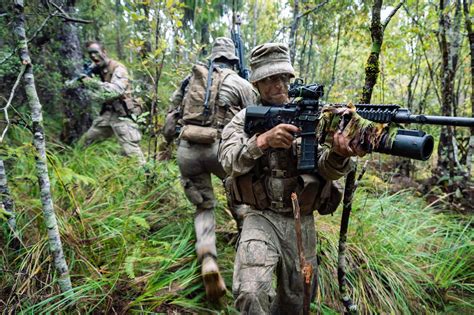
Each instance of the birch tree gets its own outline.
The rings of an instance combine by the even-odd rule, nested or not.
[[[2,205],[2,209],[0,209],[0,219],[2,216],[2,212],[7,213],[7,222],[9,230],[12,236],[11,245],[14,248],[19,248],[20,238],[17,230],[16,221],[16,217],[14,209],[14,203],[12,199],[9,191],[6,173],[3,160],[0,158],[0,194]]]
[[[25,66],[24,83],[27,100],[31,111],[33,138],[33,144],[36,150],[36,168],[40,188],[40,192],[44,218],[48,233],[49,245],[50,250],[53,257],[55,267],[58,274],[58,281],[61,291],[64,292],[71,290],[72,286],[69,274],[69,269],[64,256],[63,249],[56,217],[54,210],[50,186],[46,155],[45,137],[43,125],[42,110],[42,106],[37,95],[32,64],[28,49],[25,27],[24,0],[14,0],[14,16],[13,31],[17,38],[18,44],[18,50],[21,63]]]

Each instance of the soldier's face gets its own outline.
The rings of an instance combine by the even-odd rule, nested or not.
[[[290,77],[288,74],[279,74],[270,76],[256,82],[256,85],[259,92],[262,100],[266,103],[274,105],[281,105],[289,102],[288,93],[288,88]]]
[[[101,48],[98,44],[92,44],[86,48],[89,55],[89,58],[93,61],[95,65],[99,67],[103,67],[106,66],[108,59],[107,54]]]

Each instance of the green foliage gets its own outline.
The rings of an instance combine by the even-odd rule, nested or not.
[[[143,171],[137,169],[132,161],[118,155],[119,146],[111,141],[85,148],[76,147],[51,149],[48,154],[51,172],[53,195],[75,290],[67,294],[60,294],[52,276],[45,228],[42,221],[38,196],[31,193],[36,181],[33,177],[27,186],[19,180],[34,172],[34,160],[32,154],[15,154],[15,160],[7,158],[12,194],[16,204],[18,225],[22,230],[26,247],[15,253],[5,248],[0,256],[0,269],[5,270],[23,270],[19,277],[5,276],[0,279],[1,288],[18,293],[5,300],[11,310],[28,313],[66,312],[73,304],[81,313],[106,312],[119,309],[131,312],[151,312],[164,313],[174,310],[179,312],[234,313],[230,292],[220,307],[207,304],[194,251],[193,217],[195,209],[186,199],[179,185],[179,171],[174,161],[160,163],[152,167],[156,174],[155,183],[147,187]],[[379,313],[429,313],[445,310],[469,311],[473,309],[470,300],[474,294],[472,286],[474,275],[469,257],[473,256],[471,222],[441,213],[437,213],[411,191],[405,190],[391,195],[383,189],[390,187],[374,174],[366,174],[355,200],[348,245],[348,280],[354,299],[364,311]],[[320,291],[313,309],[329,314],[341,312],[336,278],[337,246],[339,215],[317,218]],[[219,179],[214,178],[218,200],[216,213],[219,260],[228,288],[232,280],[234,249],[228,242],[236,234],[235,224],[225,208],[226,202]],[[23,141],[24,134],[14,128],[15,141]],[[49,292],[47,297],[41,292]]]
[[[0,310],[25,314],[48,313],[69,313],[72,307],[83,313],[111,313],[118,310],[133,313],[180,313],[193,312],[234,314],[230,292],[220,307],[206,304],[194,250],[193,222],[194,208],[186,199],[179,185],[179,172],[174,160],[149,166],[155,174],[153,185],[146,185],[144,172],[131,161],[119,156],[119,147],[113,140],[86,148],[64,146],[55,140],[61,128],[62,92],[66,79],[60,76],[57,62],[59,41],[55,40],[57,25],[64,21],[53,18],[30,44],[38,93],[43,104],[48,144],[48,159],[54,200],[74,287],[68,294],[60,294],[53,275],[40,203],[30,132],[13,125],[1,147],[17,212],[17,219],[26,247],[16,252],[4,247],[0,254]],[[391,195],[386,190],[389,185],[375,172],[366,175],[355,201],[348,244],[348,278],[353,297],[364,311],[374,313],[473,313],[472,221],[440,213],[425,204],[419,192],[403,190]],[[136,119],[143,123],[148,119],[152,102],[157,105],[157,125],[162,125],[169,98],[197,60],[204,61],[203,48],[207,49],[205,26],[209,31],[208,37],[228,36],[232,6],[231,1],[100,1],[77,1],[77,16],[94,22],[81,25],[81,40],[98,39],[104,43],[111,57],[119,56],[119,45],[123,50],[122,60],[134,76],[135,94],[143,97],[147,104],[147,112]],[[306,81],[333,85],[328,102],[346,102],[359,100],[364,78],[364,64],[370,51],[370,2],[345,0],[331,1],[301,19],[298,33],[295,69]],[[373,102],[393,102],[427,114],[439,114],[440,108],[437,95],[441,81],[439,74],[440,54],[436,36],[438,17],[433,2],[409,0],[386,28],[380,61],[380,76],[374,91]],[[253,45],[269,41],[286,41],[292,20],[291,2],[251,0],[245,3],[238,1],[247,56]],[[311,309],[327,314],[340,313],[342,308],[338,295],[336,272],[338,214],[332,217],[317,217],[321,291]],[[219,260],[228,288],[232,280],[234,249],[231,243],[236,234],[235,224],[228,213],[220,181],[214,178],[218,201],[216,213]],[[459,101],[458,114],[471,115],[467,86],[470,82],[469,58],[461,58],[456,79]],[[0,65],[0,103],[4,103],[18,72],[18,63],[15,55]],[[0,15],[0,61],[14,50],[9,16]],[[28,7],[28,35],[32,36],[48,14],[41,2],[33,1]],[[13,103],[25,119],[29,121],[23,95],[19,89]],[[302,13],[323,2],[308,1],[301,8]],[[341,29],[340,45],[336,61],[336,27]],[[467,41],[462,41],[461,56],[469,55]],[[435,127],[424,127],[425,131],[437,135],[440,131]],[[399,1],[385,1],[384,6],[389,8]],[[423,165],[422,176],[428,176],[427,163]],[[332,79],[332,66],[335,61],[335,75]]]

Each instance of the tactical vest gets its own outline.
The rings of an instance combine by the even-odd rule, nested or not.
[[[291,193],[296,192],[302,214],[308,214],[315,210],[324,215],[332,213],[336,210],[342,198],[342,190],[338,183],[334,181],[326,181],[318,173],[306,174],[301,174],[297,169],[297,145],[294,143],[291,149],[286,150],[278,149],[270,149],[259,159],[257,164],[250,173],[226,181],[226,190],[233,203],[238,204],[248,204],[260,210],[268,209],[277,212],[292,215],[293,209],[291,198]]]
[[[137,115],[141,113],[142,109],[141,104],[133,99],[132,94],[130,80],[128,77],[129,83],[125,92],[119,99],[113,100],[109,102],[104,103],[102,111],[110,109],[116,112],[120,116],[128,116],[133,113]],[[110,60],[106,67],[100,70],[100,76],[102,81],[110,83],[112,79],[114,71],[120,66],[126,68],[122,64],[114,60]]]
[[[212,82],[208,92],[208,97],[207,108],[205,107],[206,89],[207,91],[208,68],[203,64],[195,64],[192,69],[192,73],[182,101],[182,118],[179,123],[183,125],[181,132],[180,138],[191,142],[198,143],[207,144],[215,142],[220,136],[221,131],[225,125],[227,107],[220,104],[218,97],[221,86],[226,77],[234,73],[231,69],[224,68],[217,66],[214,67],[212,75]]]

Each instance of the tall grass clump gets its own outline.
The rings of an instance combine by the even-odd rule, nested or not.
[[[34,169],[34,159],[27,132],[13,127],[10,148],[4,159],[7,167],[10,188],[16,204],[17,218],[24,246],[18,251],[5,247],[0,248],[0,309],[2,313],[34,314],[65,313],[87,314],[104,313],[213,313],[236,314],[230,291],[220,305],[207,304],[194,249],[194,206],[188,202],[179,184],[179,170],[174,160],[147,165],[154,175],[149,179],[134,160],[119,156],[120,147],[112,140],[86,148],[62,146],[56,143],[49,143],[48,159],[54,202],[73,285],[72,293],[60,294],[49,253]],[[474,280],[472,219],[448,214],[427,206],[422,197],[415,191],[405,189],[392,194],[382,188],[386,185],[373,180],[376,175],[368,174],[356,194],[349,230],[347,249],[348,263],[347,277],[352,295],[362,313],[384,314],[473,313]],[[339,314],[343,309],[339,299],[336,271],[340,211],[331,216],[317,216],[319,275],[320,290],[312,310],[327,314]],[[216,214],[219,263],[228,288],[231,287],[236,236],[235,225],[227,209],[223,190],[218,179],[213,178],[218,202]],[[1,240],[6,234],[6,227],[2,224]]]
[[[12,188],[18,212],[19,226],[25,236],[25,247],[16,252],[3,249],[0,258],[1,311],[33,314],[42,313],[69,312],[73,309],[81,313],[137,311],[147,310],[151,312],[161,309],[206,309],[203,303],[202,288],[194,255],[193,208],[187,201],[179,186],[178,171],[175,163],[162,163],[150,166],[155,174],[153,183],[146,181],[145,173],[134,160],[120,156],[118,146],[112,141],[86,148],[51,145],[47,160],[51,166],[51,181],[58,219],[73,282],[73,291],[68,294],[59,294],[48,251],[46,233],[41,214],[41,209],[34,177],[34,157],[25,144],[24,154],[12,154],[8,160],[14,184]]]
[[[403,190],[391,195],[386,193],[378,196],[362,191],[358,192],[351,221],[347,253],[349,267],[347,275],[349,286],[353,288],[352,294],[362,313],[397,313],[409,314],[430,313],[451,308],[453,303],[460,309],[474,309],[472,304],[474,272],[472,260],[474,256],[472,244],[473,234],[470,230],[472,220],[467,220],[427,208],[423,200],[415,195],[415,191]],[[338,297],[337,277],[336,275],[338,236],[336,227],[339,219],[337,215],[331,218],[320,217],[317,224],[319,228],[319,240],[320,276],[321,294],[317,302],[327,304],[342,311],[341,306],[337,301]]]

